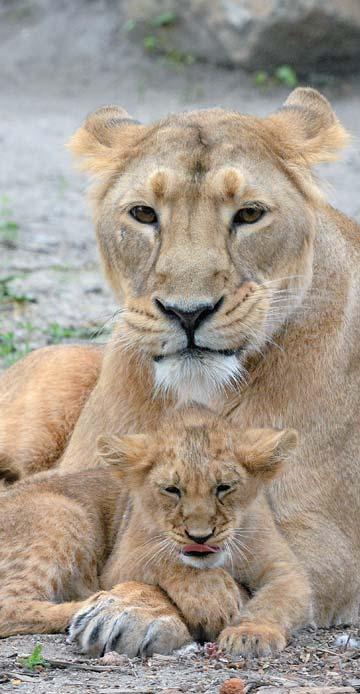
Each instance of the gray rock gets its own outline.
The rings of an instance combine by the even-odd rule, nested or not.
[[[157,48],[165,52],[178,51],[212,63],[239,66],[251,71],[263,69],[270,70],[285,64],[293,66],[299,75],[307,75],[312,72],[335,74],[352,73],[360,69],[360,0],[257,0],[158,0],[123,0],[127,18],[136,21],[135,32],[143,36],[155,35]],[[156,27],[156,19],[166,12],[174,12],[174,21],[165,26]]]

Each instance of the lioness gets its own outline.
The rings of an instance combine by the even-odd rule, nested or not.
[[[294,430],[277,431],[271,429],[249,430],[241,433],[206,410],[190,409],[164,419],[157,432],[123,437],[104,437],[99,441],[100,458],[116,467],[117,475],[102,470],[59,476],[49,472],[47,478],[20,483],[14,490],[2,493],[0,517],[1,551],[0,574],[0,636],[18,633],[63,631],[70,624],[70,637],[92,655],[108,650],[119,650],[133,656],[140,653],[167,652],[189,641],[191,637],[213,640],[219,637],[220,647],[234,654],[262,655],[281,650],[292,630],[310,619],[310,590],[304,571],[276,527],[263,493],[264,486],[277,474],[297,442]],[[248,587],[254,597],[242,604],[237,581]],[[88,599],[100,587],[107,589]]]
[[[239,428],[270,426],[298,428],[301,442],[293,465],[269,487],[270,502],[283,533],[309,574],[313,590],[315,622],[323,626],[357,619],[360,591],[360,532],[358,523],[348,520],[360,513],[359,426],[360,373],[360,237],[357,225],[325,203],[310,168],[333,157],[348,139],[326,99],[314,90],[298,88],[292,93],[281,110],[264,119],[218,109],[174,115],[148,127],[134,122],[120,107],[103,108],[91,115],[73,138],[71,147],[96,180],[92,195],[98,241],[105,271],[123,307],[105,353],[89,348],[55,348],[35,353],[5,373],[1,392],[0,449],[8,475],[12,463],[18,476],[53,465],[55,456],[63,473],[92,467],[98,434],[136,433],[162,420],[164,411],[179,402],[191,400],[209,403],[216,412],[225,414]],[[87,397],[76,426],[73,422]],[[83,384],[84,370],[90,378]]]

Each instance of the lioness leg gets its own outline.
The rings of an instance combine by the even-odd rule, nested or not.
[[[60,457],[72,432],[84,404],[95,384],[99,374],[102,360],[102,349],[94,346],[70,345],[43,348],[32,353],[6,371],[0,378],[0,480],[11,482],[30,474],[51,468]]]
[[[69,631],[71,640],[79,644],[83,652],[96,656],[108,651],[118,651],[132,657],[157,653],[167,654],[191,641],[191,637],[175,606],[159,588],[136,582],[126,582],[115,586],[111,591],[102,591],[90,598],[72,620]]]

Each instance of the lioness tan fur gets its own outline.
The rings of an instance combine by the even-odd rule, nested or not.
[[[0,582],[0,636],[16,633],[63,630],[70,625],[70,638],[79,642],[83,650],[93,654],[109,650],[120,650],[132,655],[156,651],[167,652],[193,638],[213,640],[219,637],[220,646],[231,653],[261,655],[281,650],[293,629],[310,620],[310,588],[303,569],[276,527],[263,493],[266,485],[280,470],[296,443],[295,431],[264,429],[239,432],[226,422],[203,410],[191,409],[165,419],[157,432],[121,437],[101,437],[99,444],[101,458],[116,469],[117,475],[105,470],[58,476],[51,473],[39,480],[20,483],[16,488],[1,495],[0,525],[1,541]],[[134,624],[124,608],[129,605],[137,608],[138,624]],[[239,583],[247,586],[253,597],[242,602]],[[108,592],[96,593],[100,586]]]
[[[174,115],[150,126],[136,124],[123,110],[113,106],[95,112],[73,137],[71,148],[95,178],[92,196],[98,242],[106,274],[124,308],[105,351],[98,379],[80,415],[71,438],[57,464],[64,473],[93,466],[95,443],[99,434],[135,433],[162,420],[164,411],[190,399],[209,404],[241,429],[256,426],[296,427],[301,441],[294,463],[269,489],[270,503],[283,533],[309,574],[313,590],[315,622],[323,626],[357,619],[360,591],[360,531],[355,519],[360,511],[359,449],[360,239],[358,226],[325,202],[310,168],[335,156],[348,139],[326,99],[313,89],[296,89],[281,110],[263,119],[218,109]],[[16,470],[28,454],[28,469],[41,469],[46,451],[59,450],[55,429],[49,439],[45,415],[38,419],[32,408],[41,406],[50,383],[59,383],[60,373],[48,355],[39,353],[9,370],[0,395],[4,400],[0,424],[0,449]],[[84,397],[73,387],[80,370],[79,361],[59,348],[58,355],[68,364],[63,383],[65,395],[60,401],[60,416]],[[29,363],[34,364],[22,395],[20,384]],[[29,438],[38,442],[32,459],[26,448]],[[30,392],[31,407],[25,403]]]

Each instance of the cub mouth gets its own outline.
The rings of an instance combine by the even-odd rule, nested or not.
[[[221,547],[203,544],[191,544],[184,547],[183,546],[182,553],[186,556],[204,557],[221,551]]]

